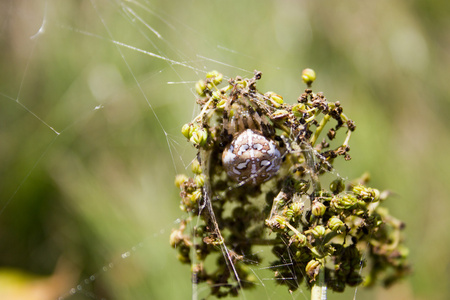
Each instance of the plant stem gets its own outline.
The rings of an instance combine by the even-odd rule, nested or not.
[[[325,264],[322,260],[320,270],[318,275],[318,279],[314,284],[311,290],[311,300],[326,300],[327,298],[327,294],[326,296],[327,291],[327,287],[325,281]]]
[[[310,140],[311,147],[312,146],[314,146],[320,134],[324,128],[331,116],[328,114],[326,115],[325,115],[319,124],[319,125],[316,129],[316,130]]]
[[[348,130],[345,140],[343,144],[343,146],[347,147],[349,143],[349,141],[351,134],[352,131],[350,130]]]
[[[193,281],[197,279],[198,278],[193,278],[192,287],[192,300],[198,300],[198,283],[195,281]],[[193,276],[197,277],[197,274],[193,274]]]

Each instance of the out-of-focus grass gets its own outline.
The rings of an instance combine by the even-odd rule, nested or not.
[[[242,70],[203,59],[209,58],[250,71],[257,69],[263,71],[260,90],[275,90],[289,101],[295,101],[302,89],[300,74],[302,68],[313,67],[319,75],[313,89],[323,91],[330,100],[340,100],[347,113],[358,125],[351,141],[352,161],[337,164],[340,174],[353,178],[369,170],[373,186],[394,191],[394,195],[386,204],[393,214],[406,222],[406,235],[414,270],[414,274],[401,284],[388,290],[376,289],[368,292],[358,288],[357,299],[448,299],[450,236],[448,232],[449,186],[449,94],[449,15],[444,3],[419,1],[345,3],[341,2],[241,1],[142,1],[154,14],[130,2],[123,2],[163,36],[161,40],[136,18],[124,19],[120,2],[96,1],[9,1],[0,3],[0,173],[0,264],[6,279],[17,278],[17,271],[26,272],[21,278],[21,291],[34,291],[33,287],[50,287],[46,299],[69,293],[80,284],[82,289],[69,299],[183,299],[190,298],[189,268],[179,264],[167,241],[170,231],[179,215],[177,192],[173,185],[174,174],[185,171],[179,157],[187,164],[195,155],[179,133],[180,126],[192,118],[195,98],[191,89],[194,83],[170,85],[166,82],[196,81],[202,74],[114,44],[111,39],[207,70],[217,69],[227,76],[250,75]],[[246,299],[289,297],[283,288],[261,287],[258,292],[246,292]],[[330,294],[329,299],[350,299],[355,291],[349,291],[342,295]],[[57,272],[64,283],[51,281]],[[42,32],[31,39],[45,20]]]

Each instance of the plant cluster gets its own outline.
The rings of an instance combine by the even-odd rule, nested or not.
[[[303,282],[310,288],[320,285],[342,293],[346,286],[371,285],[380,278],[388,286],[409,272],[406,260],[408,252],[402,243],[403,223],[391,216],[381,205],[390,194],[367,186],[368,175],[348,183],[341,178],[333,167],[334,160],[339,157],[349,160],[349,141],[356,124],[343,113],[342,103],[328,101],[322,92],[314,93],[310,87],[316,76],[313,70],[305,69],[301,75],[307,87],[294,104],[285,103],[281,96],[273,92],[261,93],[256,88],[256,83],[262,76],[256,70],[253,79],[231,78],[225,86],[220,88],[224,76],[216,71],[208,73],[205,80],[200,80],[195,87],[200,97],[196,100],[201,109],[199,115],[182,127],[182,133],[199,152],[192,164],[193,176],[177,175],[175,182],[180,189],[181,208],[188,215],[172,233],[170,239],[171,246],[178,250],[179,261],[192,265],[192,279],[194,284],[205,282],[210,286],[212,295],[219,297],[237,294],[239,290],[254,286],[255,279],[249,267],[263,260],[255,251],[256,246],[269,246],[276,259],[270,263],[277,282],[287,286],[292,292]],[[256,165],[260,161],[254,153],[262,147],[249,141],[236,141],[237,137],[249,128],[275,145],[282,157],[281,168],[268,180],[237,180],[230,177],[232,173],[251,166],[251,177],[258,177],[265,169],[257,170]],[[224,167],[224,151],[229,151],[230,143],[233,157],[239,163],[227,173]],[[254,150],[243,160],[237,157],[253,146]],[[361,270],[364,266],[369,270],[364,279]]]

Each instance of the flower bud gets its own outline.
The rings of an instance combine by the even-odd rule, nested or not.
[[[300,103],[298,104],[297,104],[292,107],[292,111],[296,117],[302,117],[304,112],[306,111],[306,107],[305,104],[301,103]]]
[[[320,269],[320,262],[316,260],[310,260],[305,268],[305,270],[306,272],[309,277],[314,279],[319,273]]]
[[[275,219],[275,221],[279,224],[279,228],[282,229],[284,229],[286,225],[285,226],[286,220],[285,218],[281,216],[277,216]]]
[[[307,237],[305,235],[298,233],[292,237],[292,241],[296,244],[297,247],[302,247],[306,246],[307,242]]]
[[[188,181],[188,177],[184,174],[177,174],[175,178],[175,183],[176,187],[180,188],[183,183],[187,181]]]
[[[171,234],[169,239],[171,247],[175,248],[176,247],[181,244],[184,240],[184,238],[181,230],[177,229],[178,230],[173,230]]]
[[[374,202],[376,202],[380,200],[380,196],[381,194],[379,190],[377,189],[372,189],[373,192]]]
[[[370,188],[360,184],[357,185],[353,187],[353,192],[357,195],[361,196],[362,199],[367,202],[375,202],[379,200],[380,194],[379,190]]]
[[[191,136],[191,125],[187,124],[184,124],[182,127],[181,131],[184,136],[189,139]]]
[[[209,72],[206,74],[206,78],[211,79],[211,82],[215,84],[213,85],[218,85],[222,82],[223,78],[223,74],[219,73],[219,72],[214,70],[214,71]]]
[[[295,201],[297,202],[293,202],[290,207],[291,207],[294,216],[298,216],[298,215],[302,214],[304,207],[304,203],[299,201]]]
[[[302,79],[308,86],[312,84],[315,81],[316,77],[315,71],[311,69],[307,68],[302,71]]]
[[[325,227],[321,225],[318,225],[316,226],[310,231],[313,235],[314,237],[319,238],[324,236],[326,232],[326,231]]]
[[[205,182],[206,176],[203,174],[199,174],[194,177],[194,181],[198,187],[203,187]]]
[[[330,186],[330,190],[335,194],[339,194],[341,192],[345,189],[345,185],[342,179],[339,178],[331,182]]]
[[[207,87],[206,82],[203,80],[199,80],[195,85],[196,93],[202,97],[206,96],[205,91]]]
[[[294,215],[294,214],[293,210],[289,207],[290,208],[285,209],[282,214],[288,221],[291,220]]]
[[[208,134],[206,130],[204,129],[197,129],[193,131],[190,140],[191,142],[196,145],[203,146],[205,145],[208,137]]]
[[[202,197],[202,193],[200,189],[196,189],[193,193],[189,195],[191,201],[194,203],[198,202],[201,198]]]
[[[317,217],[323,216],[326,210],[326,206],[322,203],[320,201],[314,200],[312,204],[311,210],[313,215]]]
[[[296,181],[294,185],[295,191],[299,193],[306,193],[308,190],[310,186],[310,182],[305,180],[299,180],[301,181]]]
[[[332,230],[338,233],[342,233],[345,229],[345,225],[343,221],[339,218],[335,216],[334,216],[330,218],[328,222],[328,227]]]
[[[213,92],[212,93],[211,98],[215,100],[216,101],[220,100],[221,96],[221,92],[217,90]]]
[[[284,217],[280,216],[276,216],[274,217],[265,221],[266,225],[267,226],[273,229],[283,229],[286,227],[285,222],[286,224],[286,220]]]
[[[275,112],[270,115],[270,119],[274,120],[275,119],[281,119],[285,118],[290,114],[285,110],[276,110]]]
[[[216,107],[217,109],[221,110],[225,109],[226,105],[226,99],[220,99],[217,104]]]
[[[280,108],[283,103],[283,97],[275,93],[270,91],[270,92],[265,93],[264,96],[268,98],[268,104],[270,104],[276,108]]]
[[[192,162],[191,167],[192,172],[195,174],[201,174],[202,172],[201,166],[198,160],[196,159],[195,158]]]
[[[331,206],[334,208],[339,210],[350,209],[356,205],[357,203],[357,199],[353,196],[349,194],[346,194],[342,196],[335,196],[331,201]]]
[[[239,79],[241,80],[236,80],[235,83],[236,88],[241,89],[243,89],[247,87],[248,86],[248,82],[245,80]]]

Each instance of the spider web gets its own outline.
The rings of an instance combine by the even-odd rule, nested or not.
[[[188,172],[195,152],[180,133],[180,128],[198,113],[193,85],[209,71],[216,69],[228,78],[236,76],[251,77],[254,69],[263,70],[263,79],[257,88],[264,90],[279,87],[277,92],[294,101],[303,89],[298,76],[303,65],[293,65],[284,52],[268,57],[262,46],[248,43],[249,35],[266,38],[278,46],[293,47],[281,24],[264,26],[255,24],[264,20],[274,20],[290,10],[282,4],[274,12],[255,1],[245,4],[235,1],[231,3],[191,1],[172,3],[146,0],[114,1],[101,0],[79,1],[38,1],[34,2],[9,0],[1,4],[2,17],[0,34],[5,61],[11,60],[2,73],[0,92],[4,115],[1,130],[4,142],[3,169],[15,169],[2,184],[2,199],[0,203],[0,218],[8,220],[39,195],[32,195],[40,184],[50,184],[56,195],[50,204],[57,204],[62,217],[53,216],[54,209],[44,205],[42,217],[46,228],[41,249],[36,248],[30,257],[39,262],[26,270],[47,279],[50,298],[65,299],[202,299],[208,296],[208,287],[191,285],[189,268],[178,263],[168,241],[171,230],[185,217],[178,208],[179,197],[172,183],[175,174]],[[286,287],[275,285],[269,251],[261,246],[258,250],[265,258],[262,263],[251,265],[250,269],[256,278],[257,290],[240,292],[239,299],[309,299],[309,291],[301,287],[296,292],[288,293]],[[332,294],[333,299],[351,299],[361,292],[350,290],[342,295]],[[299,10],[297,14],[289,13],[290,18],[302,17],[299,24],[305,25],[305,15]],[[58,248],[47,256],[47,264],[40,253],[54,247]],[[310,34],[307,25],[303,30],[303,43],[307,43]],[[8,267],[24,267],[19,264],[1,262]],[[222,252],[225,257],[230,246],[225,244]],[[94,244],[90,246],[79,245],[86,242]],[[21,164],[21,168],[14,168],[14,163]]]

